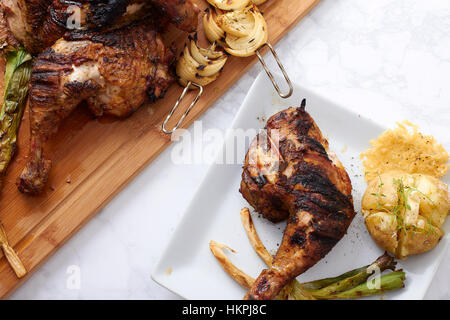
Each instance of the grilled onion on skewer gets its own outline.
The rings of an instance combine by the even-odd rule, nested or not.
[[[230,11],[231,10],[238,10],[246,7],[251,1],[249,0],[207,0],[210,4],[217,8],[224,10]]]
[[[203,93],[203,87],[216,80],[219,76],[228,58],[226,54],[222,51],[216,50],[216,42],[207,48],[200,48],[197,44],[196,40],[190,38],[190,43],[186,45],[178,62],[176,67],[176,71],[179,83],[184,86],[184,90],[165,120],[162,125],[162,131],[167,134],[172,134],[177,130],[191,110],[195,105]],[[189,90],[190,89],[195,89],[196,87],[199,91],[197,95],[172,129],[167,129],[167,125],[170,120]]]
[[[203,25],[206,37],[212,43],[216,42],[222,45],[224,44],[225,34],[224,30],[219,27],[217,23],[217,17],[223,13],[220,9],[214,8],[207,8],[206,13],[203,17]]]
[[[268,38],[268,30],[266,22],[263,16],[259,10],[254,4],[244,9],[223,14],[217,17],[217,22],[221,29],[227,33],[225,39],[226,45],[225,50],[232,55],[242,57],[246,57],[254,55],[258,49],[266,43]]]
[[[216,50],[216,44],[214,43],[208,48],[199,48],[196,42],[191,39],[189,44],[184,49],[183,53],[178,62],[176,70],[181,85],[185,86],[190,82],[203,86],[207,85],[217,79],[228,58],[224,52]]]

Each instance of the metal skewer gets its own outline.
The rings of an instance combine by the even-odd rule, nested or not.
[[[191,110],[195,105],[196,104],[203,93],[204,90],[202,86],[193,82],[189,81],[185,87],[181,95],[178,99],[171,111],[166,118],[162,125],[162,131],[167,134],[171,134],[175,132],[179,127],[182,123]],[[191,86],[196,86],[199,90],[199,92],[195,98],[190,105],[183,114],[177,123],[172,129],[173,130],[167,130],[166,127],[167,124],[171,118],[181,102],[189,90]]]
[[[273,85],[280,97],[285,99],[290,97],[293,93],[293,86],[291,81],[287,73],[276,52],[273,47],[270,43],[266,43],[256,51],[256,54],[263,67],[270,79]],[[288,93],[284,94],[281,92],[280,88],[276,82],[272,73],[265,62],[260,52],[261,49],[266,46],[270,49],[274,58],[283,74],[284,77],[289,87],[289,89]]]
[[[291,81],[288,75],[275,50],[271,44],[265,43],[255,52],[264,69],[271,81],[275,89],[280,97],[284,99],[289,98],[293,93],[293,86]],[[171,111],[166,118],[162,125],[162,131],[167,134],[171,134],[175,132],[181,125],[184,120],[191,110],[196,104],[202,95],[204,90],[203,86],[191,81],[189,81],[185,87],[181,95],[178,99]],[[280,88],[260,52],[261,49],[266,46],[269,48],[283,75],[289,87],[289,91],[286,93],[282,93]],[[175,126],[170,130],[166,129],[167,124],[170,120],[174,113],[189,90],[193,86],[199,88],[199,92],[195,98],[190,105],[183,114]]]

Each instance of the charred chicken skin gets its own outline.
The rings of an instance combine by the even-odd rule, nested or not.
[[[50,46],[67,32],[70,32],[78,26],[73,25],[75,15],[79,13],[80,25],[81,29],[97,30],[116,29],[128,24],[139,19],[148,19],[153,20],[157,19],[162,21],[167,19],[179,28],[185,31],[191,32],[195,31],[197,27],[199,10],[191,0],[181,2],[176,0],[171,1],[155,0],[115,0],[111,1],[99,0],[94,1],[90,0],[54,0],[48,9],[49,13],[39,35],[43,47]]]
[[[81,0],[74,1],[68,0],[53,0],[48,9],[48,13],[42,27],[39,31],[38,37],[41,43],[41,48],[46,48],[52,45],[67,32],[72,32],[77,29],[82,30],[106,30],[117,29],[130,23],[146,16],[151,9],[150,1],[136,0],[97,1]]]
[[[32,72],[30,90],[30,115],[31,137],[29,154],[26,165],[17,183],[20,191],[35,194],[40,192],[46,183],[51,164],[43,155],[43,144],[57,129],[62,119],[66,118],[81,101],[85,100],[94,115],[99,116],[107,114],[119,117],[128,116],[140,106],[148,97],[152,100],[162,97],[173,79],[168,70],[173,60],[173,51],[165,47],[159,34],[147,22],[104,33],[72,33],[69,38],[58,40],[53,46],[37,56]]]
[[[8,41],[8,44],[14,46],[21,44],[25,47],[28,52],[35,53],[42,49],[38,35],[47,15],[47,10],[53,0],[0,0],[0,14],[4,20],[4,21],[0,23],[1,33],[9,33],[13,41]]]
[[[306,271],[324,257],[345,234],[355,214],[351,194],[352,188],[350,179],[344,168],[334,154],[329,150],[328,143],[302,103],[301,108],[290,108],[276,114],[269,119],[266,126],[267,138],[260,133],[251,144],[245,160],[240,190],[245,199],[260,213],[266,218],[274,222],[288,219],[282,242],[274,258],[272,267],[262,272],[244,298],[262,300],[273,299],[289,281]]]
[[[102,31],[116,29],[141,19],[153,20],[156,16],[157,20],[167,20],[183,30],[189,32],[195,31],[197,26],[199,10],[192,0],[171,0],[167,1],[161,0],[0,0],[2,14],[5,18],[9,31],[19,42],[23,44],[26,50],[35,54],[54,44],[57,40],[67,33],[76,30]]]

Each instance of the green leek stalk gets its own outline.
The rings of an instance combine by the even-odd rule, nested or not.
[[[285,288],[286,292],[290,299],[297,300],[310,300],[349,299],[354,299],[381,294],[390,291],[404,287],[405,273],[401,270],[395,271],[396,262],[391,256],[385,254],[372,263],[371,265],[352,270],[336,277],[323,279],[304,283],[300,283],[296,280],[292,282]],[[368,287],[367,280],[371,274],[374,267],[378,267],[381,272],[389,269],[394,271],[380,276],[380,287],[372,289]],[[307,296],[311,295],[313,299]]]
[[[5,175],[8,166],[15,152],[17,144],[17,134],[26,104],[32,65],[32,56],[21,48],[16,50],[10,50],[4,53],[6,64],[4,79],[4,92],[0,115],[0,179]]]
[[[366,282],[366,281],[370,276],[374,268],[378,268],[382,272],[388,269],[395,271],[396,261],[389,255],[385,254],[377,259],[376,261],[369,266],[363,270],[353,275],[351,275],[352,272],[347,273],[342,276],[338,277],[336,282],[330,284],[318,290],[309,291],[315,298],[324,299],[333,296],[337,293],[346,291],[354,288]]]

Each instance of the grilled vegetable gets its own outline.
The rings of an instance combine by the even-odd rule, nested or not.
[[[31,64],[32,56],[22,49],[5,52],[6,66],[4,81],[4,92],[0,116],[0,177],[4,176],[16,149],[17,135],[18,130],[26,104],[26,100],[28,91],[28,85],[31,73]]]
[[[405,273],[401,270],[395,271],[396,263],[392,257],[385,253],[370,265],[355,269],[347,272],[336,277],[322,279],[304,283],[300,283],[295,279],[288,283],[278,295],[275,299],[294,300],[318,300],[341,299],[355,299],[379,294],[404,287]],[[250,288],[253,284],[255,280],[240,269],[233,265],[230,259],[224,254],[223,249],[227,249],[234,253],[235,251],[227,246],[210,240],[210,249],[223,268],[233,279],[246,288]],[[272,263],[272,257],[262,243],[256,231],[248,208],[241,209],[241,220],[249,240],[252,246],[265,263],[270,267]],[[380,276],[380,284],[379,288],[369,288],[367,281],[375,267],[382,272],[388,269],[394,271]]]
[[[207,8],[205,15],[203,17],[203,23],[205,34],[208,40],[212,43],[216,42],[222,45],[225,43],[225,32],[218,26],[217,21],[217,17],[223,13],[220,9],[214,8]]]
[[[262,14],[254,4],[244,9],[226,13],[217,17],[217,22],[222,30],[226,31],[225,41],[227,46],[225,49],[228,53],[235,56],[244,57],[252,56],[259,48],[267,42],[268,36],[268,30],[266,22]]]
[[[376,265],[382,270],[390,269],[394,262],[393,258],[386,254],[380,257],[371,265],[353,270],[336,277],[323,279],[305,283],[301,283],[296,280],[289,282],[283,290],[278,295],[275,299],[290,300],[320,300],[343,299],[355,299],[363,297],[371,296],[398,289],[404,287],[405,273],[401,270],[394,271],[381,276],[379,288],[370,288],[367,284],[367,280],[370,275],[369,271]],[[210,249],[224,270],[236,281],[244,287],[248,289],[252,286],[255,280],[233,264],[223,251],[223,249],[227,249],[234,253],[235,251],[227,246],[211,240],[210,245]]]
[[[28,91],[28,85],[31,74],[31,66],[32,56],[22,49],[11,49],[8,47],[3,50],[6,64],[4,79],[4,91],[2,105],[0,113],[0,186],[9,164],[15,152],[16,147],[18,130],[26,104],[26,99]],[[27,272],[19,257],[12,247],[9,245],[6,233],[0,221],[0,246],[13,270],[18,278],[23,277]]]
[[[184,86],[191,82],[204,86],[216,80],[220,74],[220,73],[228,58],[224,52],[216,50],[216,43],[212,44],[209,48],[199,48],[195,40],[191,39],[188,45],[184,49],[182,55],[178,61],[176,69],[180,84]]]
[[[215,7],[220,9],[229,11],[230,10],[236,10],[241,9],[247,6],[251,1],[249,0],[207,0],[209,3]]]
[[[244,37],[248,35],[252,30],[254,26],[255,22],[254,16],[250,10],[246,9],[247,10],[241,10],[224,13],[218,16],[217,19],[218,26],[227,34],[237,37]]]
[[[16,274],[17,278],[22,278],[27,272],[21,260],[17,254],[11,246],[9,245],[6,233],[3,226],[1,222],[0,223],[0,246],[2,249],[9,263]]]

